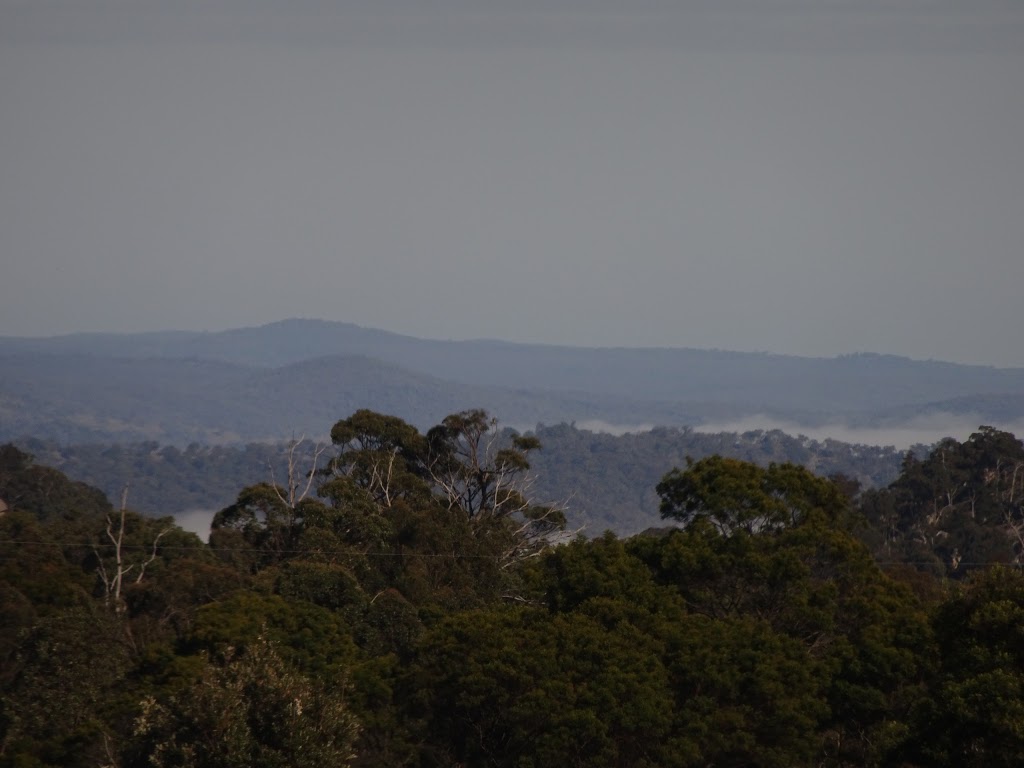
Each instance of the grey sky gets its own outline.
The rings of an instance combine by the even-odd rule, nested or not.
[[[1024,365],[1024,4],[1018,2],[806,1],[457,0],[350,2],[0,0],[0,335],[39,335],[86,330],[220,329],[300,316],[344,320],[425,337],[501,339],[593,345],[697,346],[814,355],[867,351],[998,365]]]

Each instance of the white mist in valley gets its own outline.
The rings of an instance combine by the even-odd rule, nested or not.
[[[899,450],[906,450],[916,445],[932,445],[949,436],[961,442],[967,439],[985,422],[983,417],[972,418],[964,414],[950,414],[934,413],[897,424],[863,427],[837,423],[813,426],[777,419],[763,415],[754,415],[735,420],[703,424],[693,428],[697,431],[707,433],[762,431],[778,430],[794,436],[802,435],[818,441],[830,439],[852,444],[894,447]],[[1024,422],[988,424],[1015,434],[1024,433]]]

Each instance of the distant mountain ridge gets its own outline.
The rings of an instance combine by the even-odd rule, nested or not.
[[[135,439],[240,441],[284,437],[296,430],[325,432],[333,421],[362,406],[390,412],[427,427],[450,411],[485,406],[506,423],[524,425],[598,419],[619,424],[695,425],[759,413],[800,424],[845,423],[864,425],[897,423],[925,414],[955,413],[1001,424],[1024,421],[1024,368],[1001,369],[869,354],[819,358],[678,348],[591,348],[525,344],[488,340],[454,341],[426,340],[346,323],[290,319],[258,327],[214,332],[173,331],[133,334],[81,334],[44,338],[0,337],[0,437],[33,434],[54,439]]]

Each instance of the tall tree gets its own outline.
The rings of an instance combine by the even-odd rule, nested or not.
[[[830,516],[841,514],[847,507],[847,501],[839,488],[828,480],[816,477],[804,468],[791,464],[773,464],[766,468],[742,461],[715,455],[696,461],[688,458],[686,470],[674,469],[664,476],[656,489],[661,498],[661,515],[687,524],[697,520],[705,520],[725,534],[741,531],[753,533],[792,526],[814,511]]]
[[[529,454],[541,448],[538,438],[530,435],[502,434],[496,421],[481,410],[470,410],[448,416],[427,434],[429,473],[450,508],[460,509],[469,519],[483,524],[497,520],[510,534],[509,543],[500,555],[506,565],[535,554],[549,542],[551,536],[563,530],[567,524],[564,512],[555,506],[533,504],[530,499]]]

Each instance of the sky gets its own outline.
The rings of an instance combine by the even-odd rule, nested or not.
[[[694,347],[826,356],[865,351],[1000,366],[1024,364],[1024,3],[992,0],[347,0],[0,0],[0,335],[49,335],[82,331],[217,330],[303,316],[340,320],[427,338],[486,338],[574,345]]]

